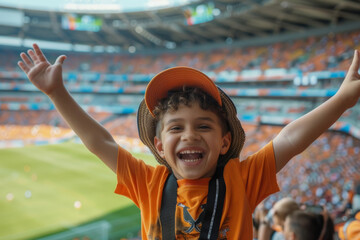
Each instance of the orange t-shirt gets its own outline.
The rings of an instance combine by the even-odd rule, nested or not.
[[[276,167],[272,141],[263,148],[243,161],[240,161],[238,158],[229,160],[224,169],[224,178],[226,186],[226,193],[223,210],[218,239],[252,239],[252,214],[258,203],[271,194],[279,191],[276,179]],[[115,192],[130,198],[141,209],[141,225],[142,239],[161,239],[161,226],[159,212],[160,212],[163,187],[169,172],[166,167],[161,165],[154,167],[146,165],[143,161],[135,159],[130,153],[119,147],[118,159],[117,176],[118,183]],[[205,179],[193,180],[182,179],[178,181],[178,191],[175,222],[176,239],[198,239],[200,235],[201,224],[198,220],[203,212],[203,208],[206,203],[210,178],[203,178]]]

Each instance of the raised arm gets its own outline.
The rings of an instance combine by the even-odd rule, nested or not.
[[[54,104],[57,110],[62,116],[68,124],[80,138],[87,148],[96,155],[109,167],[116,173],[117,159],[117,154],[118,146],[108,131],[82,109],[76,101],[72,97],[66,88],[63,81],[62,74],[62,65],[67,56],[62,55],[57,58],[56,62],[52,65],[48,62],[38,45],[34,44],[33,47],[35,49],[28,50],[28,55],[24,53],[20,54],[22,61],[18,62],[19,67],[25,72],[31,82],[40,90],[47,95]]]
[[[274,138],[273,143],[276,161],[276,168],[277,172],[281,170],[291,158],[303,151],[324,132],[335,123],[346,110],[354,106],[357,102],[360,96],[360,76],[358,72],[359,70],[359,51],[355,50],[354,56],[350,67],[346,76],[337,93],[325,102],[310,112],[289,124]]]

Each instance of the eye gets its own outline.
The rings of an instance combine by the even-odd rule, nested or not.
[[[204,124],[201,125],[199,125],[199,129],[205,130],[210,129],[212,128],[208,125]]]
[[[181,126],[172,126],[168,128],[170,132],[176,132],[181,130],[182,129]]]

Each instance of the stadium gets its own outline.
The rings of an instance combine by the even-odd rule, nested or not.
[[[51,101],[32,84],[17,65],[21,54],[37,42],[52,64],[61,53],[67,56],[63,66],[65,84],[77,102],[109,131],[120,145],[151,165],[158,164],[139,139],[136,122],[136,114],[147,84],[154,75],[165,69],[176,66],[190,66],[205,73],[233,99],[246,134],[246,140],[240,159],[250,155],[274,138],[286,124],[309,112],[334,95],[339,88],[351,63],[355,48],[360,50],[360,2],[356,0],[249,0],[245,1],[227,0],[126,1],[114,0],[21,1],[0,0],[0,209],[0,240],[31,239],[53,240],[58,239],[140,239],[140,212],[130,200],[113,193],[116,186],[116,176],[81,144],[80,140],[57,112]],[[360,103],[343,114],[335,124],[277,174],[278,181],[281,191],[268,197],[263,204],[269,209],[282,197],[291,197],[299,203],[326,207],[335,224],[335,231],[347,221],[356,183],[360,181]]]

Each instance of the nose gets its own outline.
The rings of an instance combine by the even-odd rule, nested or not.
[[[196,141],[200,140],[200,135],[193,129],[186,129],[183,133],[181,137],[181,140],[184,141]]]

